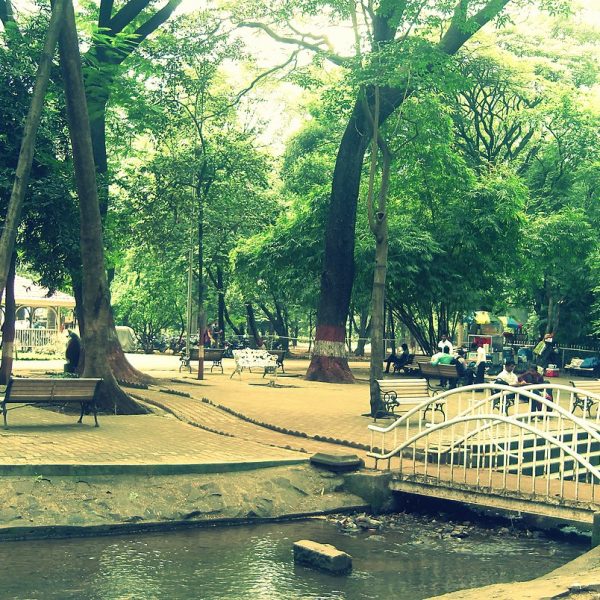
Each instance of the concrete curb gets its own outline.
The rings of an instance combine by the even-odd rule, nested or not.
[[[304,464],[309,462],[309,457],[304,458],[238,462],[198,463],[170,464],[48,464],[0,465],[0,476],[70,476],[113,475],[170,475],[193,474],[207,474],[237,472],[281,466]]]

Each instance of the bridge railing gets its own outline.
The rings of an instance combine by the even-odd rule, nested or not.
[[[551,500],[595,501],[596,488],[600,481],[600,437],[599,414],[592,417],[585,413],[581,417],[572,413],[575,399],[582,396],[600,402],[600,395],[558,384],[544,384],[521,387],[513,387],[497,384],[480,384],[447,391],[424,401],[387,427],[371,424],[371,456],[379,467],[379,461],[386,461],[388,469],[395,469],[401,478],[430,482],[437,485],[466,485],[501,493],[529,494]],[[433,408],[438,402],[445,402],[448,419],[440,422]]]

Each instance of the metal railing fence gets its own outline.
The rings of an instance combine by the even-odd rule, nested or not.
[[[600,402],[600,395],[582,389],[556,384],[542,384],[517,388],[498,384],[478,384],[444,392],[412,407],[407,413],[387,427],[371,424],[371,449],[369,453],[378,467],[380,461],[386,461],[388,469],[395,471],[399,478],[424,481],[439,485],[459,485],[485,489],[495,493],[521,495],[528,494],[549,501],[596,502],[597,487],[600,482],[600,411],[592,417],[584,409],[582,417],[573,414],[576,399],[586,398],[594,402]],[[435,411],[425,410],[439,401],[446,401],[447,420],[435,423]]]

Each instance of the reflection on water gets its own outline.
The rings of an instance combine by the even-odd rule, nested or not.
[[[528,579],[545,573],[582,553],[583,547],[541,539],[515,538],[484,532],[463,539],[441,539],[436,526],[408,520],[399,530],[351,535],[339,533],[333,524],[323,520],[240,527],[188,530],[183,532],[139,535],[127,537],[0,543],[0,557],[3,573],[0,596],[4,599],[93,599],[112,600],[189,599],[228,600],[362,599],[394,597],[408,600],[424,598],[457,589],[504,581]],[[305,538],[332,544],[353,556],[354,572],[348,577],[335,577],[293,565],[292,542]]]

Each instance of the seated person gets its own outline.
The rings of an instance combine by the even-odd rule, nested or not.
[[[515,362],[510,360],[505,363],[503,370],[498,375],[494,383],[511,386],[515,386],[519,385],[518,378],[514,372]],[[514,401],[515,397],[515,394],[506,394],[504,399]],[[507,404],[507,408],[514,403],[512,402]],[[501,390],[493,390],[493,393],[497,393]],[[496,406],[497,400],[494,401],[494,406]]]
[[[456,361],[454,357],[450,354],[450,350],[449,346],[444,346],[442,351],[435,354],[431,357],[431,365],[444,364],[448,365],[455,364]],[[440,386],[445,387],[448,381],[446,378],[440,378]]]
[[[517,376],[514,372],[515,365],[514,361],[510,360],[505,363],[503,370],[498,374],[495,383],[502,383],[511,386],[515,386],[519,385],[519,381]]]
[[[472,385],[475,375],[474,371],[469,365],[465,356],[465,352],[462,348],[457,351],[456,366],[458,376],[464,379],[466,385]]]
[[[547,383],[539,372],[535,366],[530,366],[527,371],[526,371],[518,377],[518,384],[522,386]],[[532,412],[541,411],[542,407],[542,403],[535,400],[531,400]],[[553,401],[552,393],[549,390],[546,394],[546,399]],[[543,390],[534,390],[534,394],[543,395]],[[552,410],[549,406],[547,410]]]
[[[431,364],[435,365],[438,364],[455,364],[455,358],[450,354],[450,350],[448,346],[445,346],[443,351],[434,354],[431,358]]]
[[[386,367],[385,372],[389,374],[390,367],[393,362],[394,364],[394,370],[397,371],[409,362],[410,358],[409,348],[405,342],[401,346],[401,351],[398,356],[393,352],[387,357],[386,362]]]

